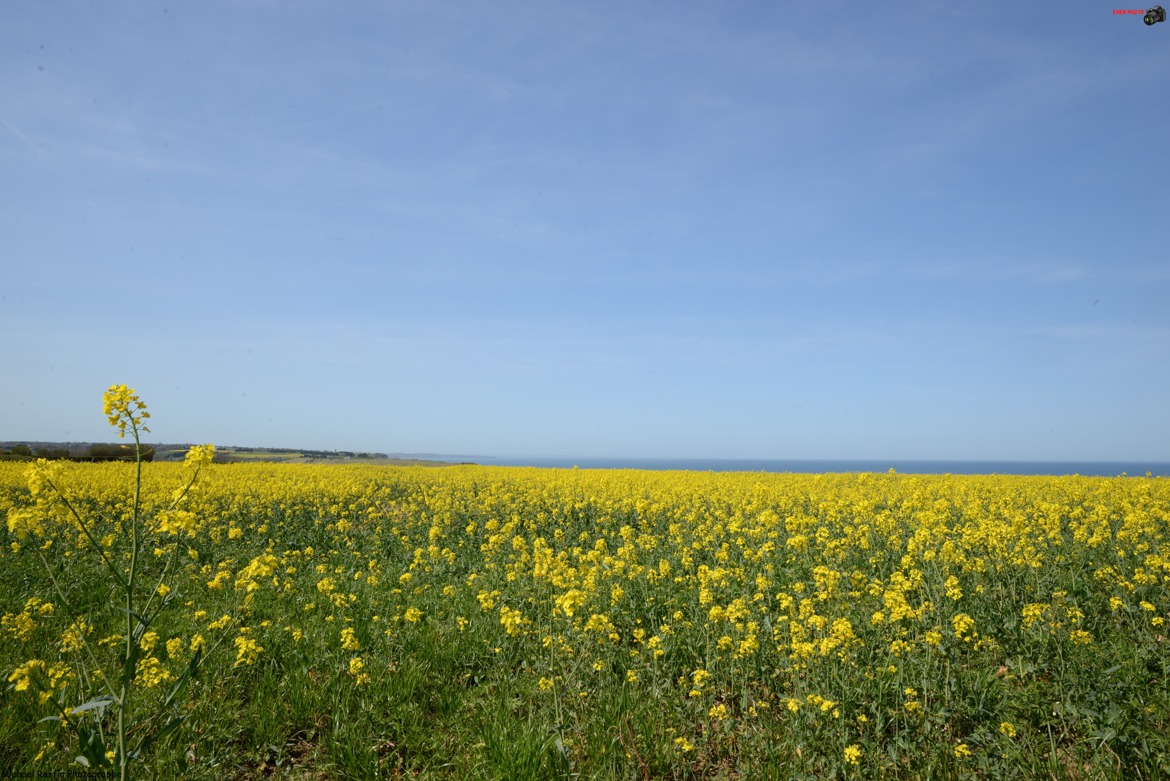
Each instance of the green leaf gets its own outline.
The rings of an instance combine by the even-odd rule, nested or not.
[[[136,664],[142,653],[140,643],[140,638],[136,638],[131,648],[131,652],[124,662],[120,678],[120,685],[125,689],[133,677],[136,669]]]
[[[99,731],[90,729],[82,724],[78,728],[79,746],[83,755],[77,757],[77,761],[87,767],[107,767],[109,764],[106,758],[106,748],[103,742]]]
[[[172,687],[165,700],[163,705],[163,709],[170,707],[177,696],[190,678],[196,677],[201,659],[202,649],[197,649],[191,658],[185,670]]]
[[[145,619],[141,615],[136,612],[127,609],[123,607],[118,608],[121,612],[126,613],[139,620],[140,624],[145,623]],[[142,631],[145,631],[144,627]]]
[[[95,709],[99,709],[99,717],[104,715],[104,709],[116,701],[114,697],[110,695],[99,695],[99,696],[72,709],[73,714],[85,712]]]
[[[149,751],[153,744],[160,740],[178,728],[185,719],[185,715],[178,715],[173,717],[157,731],[144,737],[140,742],[131,756],[140,756]]]

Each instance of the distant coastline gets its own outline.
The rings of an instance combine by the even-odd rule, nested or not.
[[[475,462],[487,466],[526,466],[552,468],[617,469],[815,473],[866,472],[887,472],[891,469],[904,474],[1001,474],[1024,475],[1143,476],[1170,477],[1170,462],[1144,461],[1019,461],[864,459],[701,459],[633,458],[503,457],[498,458],[478,457]]]
[[[614,457],[490,456],[428,453],[326,451],[259,447],[217,446],[217,462],[307,463],[444,466],[469,465],[552,468],[666,470],[712,472],[756,472],[813,474],[866,472],[870,473],[933,474],[1073,475],[1090,476],[1170,477],[1170,461],[1046,461],[911,459],[726,459]],[[41,457],[94,460],[86,456],[95,443],[55,442],[13,442],[0,442],[0,460],[17,460]],[[152,458],[161,461],[182,460],[189,445],[161,444],[151,445],[143,445],[154,450]]]

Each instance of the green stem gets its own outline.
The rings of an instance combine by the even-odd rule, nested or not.
[[[38,548],[38,555],[46,572],[49,576],[58,597],[65,606],[67,611],[71,615],[76,615],[77,611],[73,608],[64,593],[43,552]],[[90,658],[91,663],[99,672],[111,696],[116,698],[117,694],[107,679],[88,643],[82,637],[82,644]]]
[[[158,590],[163,584],[170,572],[176,560],[180,546],[177,540],[175,541],[169,558],[165,566],[148,598],[146,605],[143,607],[142,614],[147,623],[153,620],[153,616],[150,615],[150,611],[153,605],[155,599],[158,595]],[[159,608],[160,613],[166,603],[164,602]]]
[[[103,561],[114,576],[119,584],[125,587],[125,580],[112,561],[105,553],[104,548],[92,533],[65,494],[52,480],[46,478],[46,483],[50,486],[77,521],[78,525],[86,535],[101,557]]]
[[[118,736],[120,776],[121,781],[128,781],[129,758],[127,754],[126,715],[129,709],[134,677],[134,646],[135,640],[134,591],[141,540],[140,518],[141,494],[142,455],[138,424],[131,419],[131,426],[135,444],[135,476],[134,499],[132,514],[132,546],[129,576],[126,581],[126,664],[128,668],[123,673],[118,721]]]
[[[191,477],[187,484],[166,509],[168,511],[174,509],[187,496],[197,479],[202,467],[201,465],[197,465],[194,473]]]
[[[178,540],[176,540],[169,559],[154,588],[149,595],[148,600],[143,610],[143,615],[147,616],[157,594],[159,586],[163,584],[177,559],[177,555],[180,548]],[[183,490],[182,494],[175,499],[170,508],[174,508],[187,494],[197,478],[200,470],[198,466],[194,475]]]

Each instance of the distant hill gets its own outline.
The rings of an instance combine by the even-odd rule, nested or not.
[[[394,465],[448,466],[452,462],[415,458],[391,457],[383,453],[233,446],[217,446],[215,463],[328,463],[337,464],[358,463]],[[83,461],[134,460],[133,445],[83,442],[0,441],[0,460],[31,460],[37,458],[63,459]],[[155,443],[143,443],[144,455],[155,461],[182,461],[192,444]]]

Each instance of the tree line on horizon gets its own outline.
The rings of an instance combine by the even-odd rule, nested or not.
[[[87,462],[104,461],[131,461],[135,459],[133,445],[98,443],[7,442],[0,442],[0,460],[33,460],[39,458]],[[235,454],[252,454],[293,455],[316,459],[373,459],[386,458],[385,454],[348,451],[334,451],[257,447],[230,446],[218,448],[215,459],[217,463],[248,459],[234,458]],[[143,461],[162,460],[181,460],[190,445],[186,444],[163,444],[151,445],[143,444]]]
[[[119,461],[134,461],[136,457],[135,449],[132,445],[122,444],[92,444],[79,448],[40,446],[35,448],[27,444],[19,443],[0,450],[0,460],[24,460],[43,459],[94,462]],[[143,461],[153,461],[156,449],[148,445],[142,448],[141,457]]]

